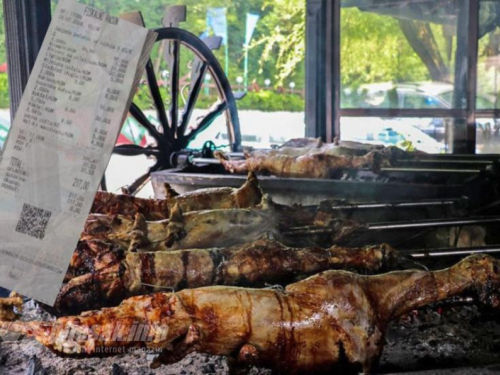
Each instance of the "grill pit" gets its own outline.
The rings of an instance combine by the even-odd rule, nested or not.
[[[500,317],[492,311],[484,311],[474,305],[437,305],[418,310],[391,323],[386,336],[386,344],[379,368],[381,374],[476,374],[491,374],[500,372],[498,353],[500,349]],[[59,357],[33,340],[0,341],[0,374],[87,374],[91,373],[119,375],[130,374],[227,374],[229,370],[228,358],[199,354],[192,354],[175,364],[151,371],[149,364],[151,356],[144,353],[132,353],[104,358],[90,358],[76,359]],[[30,319],[40,318],[51,319],[48,315],[31,301],[26,304],[26,311],[23,318]],[[270,375],[270,370],[255,367],[250,369],[249,374]]]

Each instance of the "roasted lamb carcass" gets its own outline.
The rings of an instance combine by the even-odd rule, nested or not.
[[[338,366],[348,365],[368,373],[374,369],[382,353],[386,328],[391,320],[414,309],[456,296],[472,295],[491,307],[500,308],[500,261],[488,256],[476,256],[465,259],[451,268],[440,271],[404,271],[375,276],[364,276],[344,271],[327,271],[286,287],[285,291],[273,289],[254,289],[220,286],[184,290],[176,293],[159,293],[148,296],[133,297],[125,301],[118,307],[88,312],[78,316],[60,318],[53,322],[0,322],[1,328],[34,337],[44,345],[59,353],[86,355],[98,355],[113,347],[143,347],[162,348],[163,352],[155,364],[175,362],[194,351],[234,357],[242,364],[259,364],[286,373],[333,370]]]
[[[153,251],[221,247],[226,247],[254,241],[268,235],[277,235],[277,226],[276,213],[272,203],[268,197],[264,196],[261,203],[255,207],[243,209],[220,209],[183,213],[178,204],[173,208],[169,220],[147,222],[143,216],[138,213],[134,220],[120,215],[112,217],[101,215],[91,215],[85,225],[81,240],[101,240],[121,247],[126,250],[135,251],[139,249],[146,251]]]
[[[298,156],[290,155],[279,153],[272,155],[258,155],[254,156],[247,154],[245,160],[230,160],[227,156],[220,152],[216,152],[215,155],[226,169],[233,173],[246,173],[249,171],[269,174],[281,177],[315,178],[322,179],[332,178],[343,171],[351,169],[369,168],[375,172],[379,171],[383,159],[380,153],[374,151],[362,156],[341,156],[333,155],[321,150],[316,152],[308,153]]]
[[[59,313],[66,314],[107,306],[115,305],[127,297],[168,289],[175,290],[213,285],[230,285],[261,286],[267,283],[290,281],[296,276],[307,275],[329,269],[351,269],[366,273],[376,273],[383,269],[391,269],[396,263],[398,253],[388,245],[370,246],[362,248],[351,248],[333,247],[326,249],[316,247],[308,248],[290,248],[272,240],[261,240],[251,243],[224,249],[203,249],[148,253],[136,253],[113,250],[99,254],[94,259],[94,263],[87,274],[71,279],[61,290],[57,299],[56,308]]]
[[[164,247],[163,240],[168,229],[169,221],[146,222],[139,214],[134,221],[124,217],[92,216],[89,220],[73,255],[66,276],[66,281],[74,277],[94,271],[99,255],[113,251],[120,251],[126,249],[140,252],[153,251],[162,251]],[[319,243],[323,245],[343,243],[365,227],[353,221],[337,219],[332,214],[316,212],[317,207],[290,207],[276,204],[276,220],[270,216],[271,226],[262,226],[264,233],[254,232],[255,227],[259,225],[259,221],[249,220],[247,229],[244,222],[238,229],[246,233],[245,238],[251,242],[265,235],[266,228],[274,227],[268,230],[270,237],[278,237],[289,246],[315,246]],[[316,235],[308,232],[307,228],[316,228],[327,225],[330,230],[326,234]],[[281,232],[290,229],[306,230],[303,235],[290,237],[283,236]],[[220,238],[215,240],[214,244],[223,242],[228,239],[232,241],[232,235],[227,234]],[[145,248],[141,248],[140,244],[145,244]]]
[[[227,170],[233,173],[243,173],[249,171],[272,174],[281,177],[326,178],[332,178],[347,170],[366,168],[378,173],[381,167],[390,166],[399,159],[412,157],[410,153],[393,146],[387,147],[348,141],[343,141],[327,144],[318,139],[304,138],[290,140],[277,149],[253,150],[245,152],[245,160],[231,160],[221,152],[217,152],[216,156]]]
[[[176,204],[185,212],[215,209],[245,208],[252,207],[259,204],[262,199],[262,192],[259,186],[258,181],[253,173],[249,173],[248,178],[244,185],[238,189],[227,187],[202,189],[180,195],[171,188],[169,184],[165,184],[166,199],[149,199],[139,198],[128,195],[118,195],[106,192],[97,192],[91,211],[91,213],[111,215],[120,215],[134,217],[137,213],[141,214],[148,220],[160,220],[169,218],[171,211]]]

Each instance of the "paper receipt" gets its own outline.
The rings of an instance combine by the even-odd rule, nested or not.
[[[0,161],[0,286],[10,289],[49,305],[53,305],[91,206],[96,191],[111,155],[118,133],[156,37],[153,32],[72,0],[60,0],[26,88]]]

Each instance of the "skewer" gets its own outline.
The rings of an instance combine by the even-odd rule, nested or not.
[[[430,159],[445,160],[484,160],[499,161],[499,155],[495,154],[477,154],[473,155],[469,154],[420,154],[412,160],[426,160]]]
[[[422,228],[426,228],[430,227],[434,228],[459,226],[482,225],[500,223],[500,217],[479,217],[475,218],[461,218],[439,219],[421,220],[404,222],[382,223],[368,224],[368,230],[384,230],[401,229]]]
[[[446,168],[432,168],[430,167],[426,168],[404,167],[384,167],[380,169],[381,173],[440,173],[444,173],[467,174],[478,174],[482,172],[481,169],[468,169]]]
[[[483,171],[480,169],[468,169],[446,168],[426,168],[404,167],[383,167],[379,169],[381,173],[444,173],[467,174],[478,174]],[[208,164],[217,165],[222,163],[218,159],[206,158],[191,158],[189,160],[191,164]],[[365,168],[360,168],[359,171],[363,171],[370,172],[370,170]]]
[[[408,201],[389,203],[368,203],[352,204],[348,204],[333,206],[329,206],[329,209],[338,210],[350,210],[365,209],[369,209],[390,208],[388,209],[401,208],[426,207],[431,206],[451,206],[457,203],[460,199],[450,199],[448,200],[440,200],[414,201]]]
[[[420,229],[427,228],[436,228],[460,226],[483,225],[495,224],[500,223],[500,217],[480,217],[478,218],[462,218],[440,219],[423,220],[403,222],[381,223],[375,223],[363,225],[360,225],[359,229],[369,231],[393,230],[400,229],[411,229],[416,228]],[[337,231],[337,229],[333,228],[313,226],[306,226],[300,227],[291,228],[284,233],[287,235],[296,236],[310,234],[328,234]]]
[[[189,161],[193,164],[221,164],[221,163],[218,159],[210,158],[193,158]]]
[[[494,245],[492,246],[484,246],[461,248],[446,248],[430,249],[408,250],[400,250],[401,253],[408,253],[412,258],[419,259],[453,256],[467,255],[478,254],[500,254],[500,245]]]
[[[405,159],[407,160],[401,159],[403,160],[397,160],[397,164],[403,164],[420,163],[424,164],[429,163],[452,164],[474,164],[487,166],[495,163],[493,160],[475,160],[471,159],[467,160],[461,160],[459,159],[455,160],[451,159],[447,160],[435,159]]]

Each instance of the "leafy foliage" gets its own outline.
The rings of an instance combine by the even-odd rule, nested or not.
[[[188,10],[187,21],[180,26],[198,36],[206,31],[206,15],[208,7],[227,7],[227,12],[229,42],[227,53],[229,64],[228,76],[232,85],[236,84],[236,77],[243,75],[244,63],[245,15],[250,12],[261,15],[249,51],[249,82],[255,82],[262,87],[265,80],[270,79],[275,89],[294,81],[298,89],[305,86],[305,27],[306,7],[305,0],[204,0],[182,0]],[[395,18],[351,8],[342,8],[341,23],[341,78],[343,87],[355,92],[361,85],[380,82],[422,82],[430,79],[429,64],[424,62],[403,32],[401,23]],[[178,0],[78,0],[85,4],[102,9],[114,14],[141,10],[147,26],[151,28],[161,27],[166,8],[178,4]],[[434,55],[448,71],[442,76],[453,79],[454,53],[450,53],[453,44],[442,25],[421,23],[415,26],[414,30],[425,30],[436,51]],[[238,103],[240,108],[252,107],[252,109],[269,110],[287,105],[294,110],[301,99],[294,95],[274,94],[270,91],[251,93],[242,101]],[[153,62],[160,72],[168,68],[161,57],[161,51],[157,46],[152,53]],[[181,57],[181,76],[187,77],[190,70],[188,64],[193,55],[184,51]],[[3,23],[0,23],[0,63],[5,61],[5,45],[3,35]],[[480,56],[492,56],[487,52],[493,43],[486,43],[483,39],[480,43]],[[226,51],[224,46],[214,53],[223,67],[226,56]],[[143,106],[149,106],[147,96],[137,98]],[[202,96],[203,106],[214,98]],[[59,0],[52,0],[54,7]]]
[[[5,36],[4,28],[4,24],[3,5],[2,0],[0,0],[0,19],[2,20],[0,23],[0,64],[6,61],[6,52],[5,39],[4,34]]]
[[[0,108],[8,108],[10,103],[8,87],[8,79],[7,74],[3,73],[0,73]]]
[[[299,84],[304,84],[304,75],[302,70],[296,70],[305,58],[305,4],[304,0],[265,0],[263,4],[263,9],[269,10],[269,15],[261,21],[269,32],[264,35],[253,44],[253,48],[264,45],[264,49],[261,57],[259,61],[261,66],[260,72],[264,72],[264,66],[271,60],[276,60],[275,64],[274,75],[278,85],[283,85],[285,80],[290,77],[298,78]]]
[[[356,88],[363,84],[375,82],[387,82],[422,81],[428,79],[429,74],[426,68],[408,43],[400,28],[397,20],[387,16],[375,16],[371,13],[363,12],[356,8],[348,8],[342,10],[341,25],[341,79],[344,86]]]

